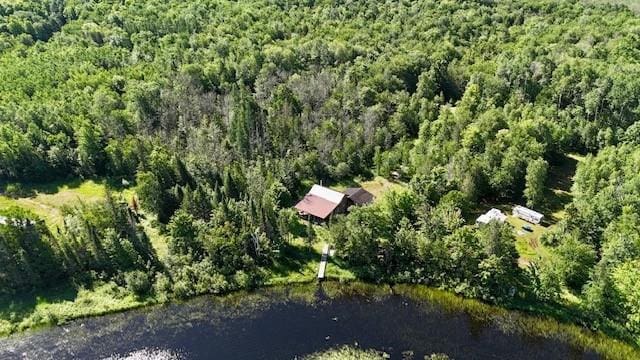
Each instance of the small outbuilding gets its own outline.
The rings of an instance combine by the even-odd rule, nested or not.
[[[497,221],[501,223],[503,223],[506,221],[507,217],[503,212],[498,209],[494,208],[493,208],[486,212],[486,213],[479,216],[476,221],[477,224],[487,224],[492,221]]]
[[[311,189],[299,203],[294,207],[297,209],[300,216],[311,217],[318,221],[327,221],[333,214],[342,213],[346,211],[348,204],[348,199],[346,195],[331,189],[318,185],[314,185]]]
[[[517,205],[513,208],[512,212],[513,216],[517,217],[533,224],[539,224],[545,216],[540,213],[522,206]]]
[[[361,187],[355,188],[347,188],[344,192],[348,199],[350,205],[356,205],[358,206],[370,204],[375,199],[374,195],[369,192]]]

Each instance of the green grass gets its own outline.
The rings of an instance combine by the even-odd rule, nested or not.
[[[108,190],[117,196],[121,196],[128,201],[136,194],[132,188],[124,188],[106,179],[100,180],[85,180],[63,181],[32,185],[23,185],[24,192],[28,195],[18,198],[12,198],[0,194],[0,209],[15,206],[23,208],[31,211],[43,219],[52,232],[63,226],[63,208],[80,204],[100,201],[104,199]],[[144,218],[141,223],[159,257],[164,258],[168,253],[166,237],[156,228],[150,222],[151,217],[143,213]]]
[[[105,180],[76,180],[72,181],[64,181],[33,185],[23,185],[24,192],[29,195],[18,198],[11,198],[4,195],[0,195],[0,208],[4,208],[12,206],[17,206],[31,211],[45,220],[49,228],[54,229],[58,226],[62,226],[63,221],[62,210],[65,206],[73,206],[82,203],[88,203],[102,200],[105,196],[108,188],[115,194],[129,194],[130,190],[124,190],[116,187],[110,184]]]
[[[512,215],[512,205],[508,204],[485,203],[475,209],[470,217],[467,221],[469,223],[474,222],[478,216],[492,208],[496,208],[502,211],[507,217],[506,222],[513,226],[514,230],[514,234],[516,241],[515,245],[520,257],[519,262],[520,266],[525,266],[531,261],[540,256],[543,257],[547,255],[548,251],[539,241],[541,235],[550,229],[551,225],[547,225],[541,224],[537,225],[529,223]],[[526,225],[534,231],[527,231],[522,228]]]
[[[317,277],[317,271],[320,258],[320,254],[315,247],[307,246],[299,237],[283,248],[280,255],[275,261],[273,266],[268,269],[267,279],[265,285],[273,286],[276,285],[282,285],[294,283],[305,283],[315,281]]]
[[[346,346],[331,349],[321,352],[314,353],[301,358],[304,360],[383,360],[389,357],[388,355],[374,350],[367,350]]]
[[[386,192],[393,190],[399,191],[406,187],[406,183],[391,181],[380,176],[377,176],[373,179],[369,180],[365,180],[355,179],[352,181],[344,181],[331,186],[332,189],[342,192],[349,187],[361,187],[373,194],[376,198],[380,198]]]
[[[42,290],[37,293],[23,294],[19,296],[6,296],[0,297],[0,335],[6,335],[16,332],[48,325],[59,325],[74,319],[91,316],[95,316],[127,310],[147,305],[156,302],[153,298],[139,300],[125,289],[111,283],[95,284],[92,288],[77,288],[71,284],[63,284],[54,288]]]
[[[317,281],[318,268],[323,248],[326,243],[329,243],[329,238],[328,229],[322,225],[314,225],[314,230],[317,236],[311,244],[306,243],[304,238],[300,236],[293,238],[282,250],[280,255],[269,269],[266,270],[267,274],[267,278],[264,284],[269,286],[302,283],[308,283]],[[349,269],[348,265],[335,256],[330,256],[327,266],[325,276],[327,279],[343,281],[351,281],[357,278]],[[303,220],[299,222],[303,226]]]

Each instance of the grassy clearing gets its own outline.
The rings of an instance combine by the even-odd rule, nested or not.
[[[380,176],[377,176],[373,179],[369,180],[365,180],[355,179],[352,181],[344,182],[344,181],[331,186],[331,188],[337,191],[343,192],[346,188],[353,187],[361,187],[366,190],[372,194],[377,198],[379,198],[386,192],[393,190],[399,191],[406,187],[406,183],[391,181]]]
[[[23,192],[27,195],[17,198],[12,198],[5,195],[0,195],[0,208],[4,208],[12,206],[17,206],[29,210],[44,219],[50,229],[55,229],[63,224],[62,209],[65,207],[77,205],[83,203],[89,203],[103,200],[108,190],[117,195],[119,194],[128,199],[133,193],[131,189],[124,189],[113,185],[106,180],[74,180],[72,181],[62,181],[35,185],[23,184]]]
[[[156,302],[154,298],[138,299],[125,289],[117,286],[114,282],[97,284],[90,288],[77,288],[71,284],[66,284],[50,289],[20,296],[0,297],[0,335],[6,336],[17,331],[21,331],[48,325],[60,325],[77,318],[102,315],[131,309],[151,304]]]
[[[87,203],[103,199],[106,193],[106,184],[92,180],[83,181],[79,181],[49,183],[45,185],[28,185],[24,186],[24,191],[28,196],[17,198],[11,198],[0,194],[0,208],[4,208],[12,206],[17,206],[31,211],[45,220],[48,226],[53,229],[57,226],[61,226],[63,221],[62,214],[62,209],[66,206],[72,206],[82,202]]]
[[[534,260],[539,257],[544,257],[548,254],[548,250],[539,241],[541,235],[550,229],[554,225],[544,224],[532,224],[525,221],[512,215],[512,205],[491,203],[486,203],[474,210],[467,222],[470,223],[475,222],[475,219],[481,214],[486,212],[492,208],[496,208],[502,211],[507,217],[506,222],[513,226],[514,230],[514,234],[516,241],[515,245],[520,257],[519,262],[521,266],[526,266],[529,262]],[[522,226],[526,226],[532,230],[524,230]]]
[[[301,238],[295,238],[289,245],[285,246],[280,257],[268,271],[267,279],[264,284],[271,286],[298,283],[308,283],[316,280],[320,253],[317,248],[306,245]]]
[[[52,183],[23,186],[25,196],[17,198],[12,198],[5,195],[0,195],[0,209],[15,206],[30,210],[44,220],[50,230],[54,232],[63,225],[63,208],[100,201],[104,199],[108,191],[117,196],[121,196],[128,201],[135,196],[134,188],[124,188],[106,180],[101,180],[81,180],[53,182]],[[168,253],[166,237],[155,227],[151,223],[151,216],[145,216],[141,223],[150,239],[153,246],[161,259],[165,257]]]
[[[290,284],[309,283],[317,281],[318,268],[323,248],[325,244],[329,242],[329,238],[328,229],[322,225],[314,225],[314,230],[317,236],[312,243],[308,244],[302,236],[298,236],[292,239],[282,250],[282,254],[268,270],[267,278],[264,284],[269,286]],[[356,279],[355,274],[349,270],[348,265],[341,260],[334,256],[330,256],[325,275],[327,279],[342,281],[351,281]],[[300,226],[305,228],[304,221],[300,220]]]

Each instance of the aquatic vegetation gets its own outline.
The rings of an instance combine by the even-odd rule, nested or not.
[[[337,348],[315,353],[304,357],[303,360],[381,360],[387,358],[384,353],[373,350],[365,350],[347,346]]]
[[[419,301],[425,301],[427,305],[434,304],[446,311],[454,313],[463,311],[476,320],[494,324],[504,332],[509,333],[553,339],[573,345],[581,349],[594,351],[608,359],[618,359],[623,360],[640,358],[640,349],[624,342],[573,324],[563,323],[549,317],[542,317],[527,315],[520,312],[486,304],[474,299],[466,299],[447,292],[419,285],[397,285],[393,287],[394,293]]]

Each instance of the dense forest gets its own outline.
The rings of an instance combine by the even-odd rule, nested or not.
[[[80,282],[113,280],[141,296],[151,293],[180,297],[258,286],[300,224],[292,206],[313,182],[335,183],[396,173],[407,187],[334,219],[327,227],[338,253],[362,280],[423,283],[498,304],[561,304],[568,293],[577,298],[580,314],[573,320],[593,329],[605,329],[640,345],[640,134],[640,18],[625,7],[550,0],[370,1],[348,0],[156,1],[26,0],[0,3],[0,183],[6,196],[21,196],[23,185],[75,178],[118,178],[135,185],[136,198],[109,193],[104,201],[65,209],[64,226],[50,229],[35,215],[16,208],[0,209],[7,222],[0,225],[0,293],[16,293],[40,288],[65,278]],[[542,239],[550,254],[525,266],[519,265],[512,227],[496,223],[477,228],[469,218],[480,204],[521,202],[538,209],[546,206],[549,170],[569,153],[582,153],[565,216]],[[168,238],[169,257],[160,260],[139,222],[142,216],[154,218],[154,223]]]

